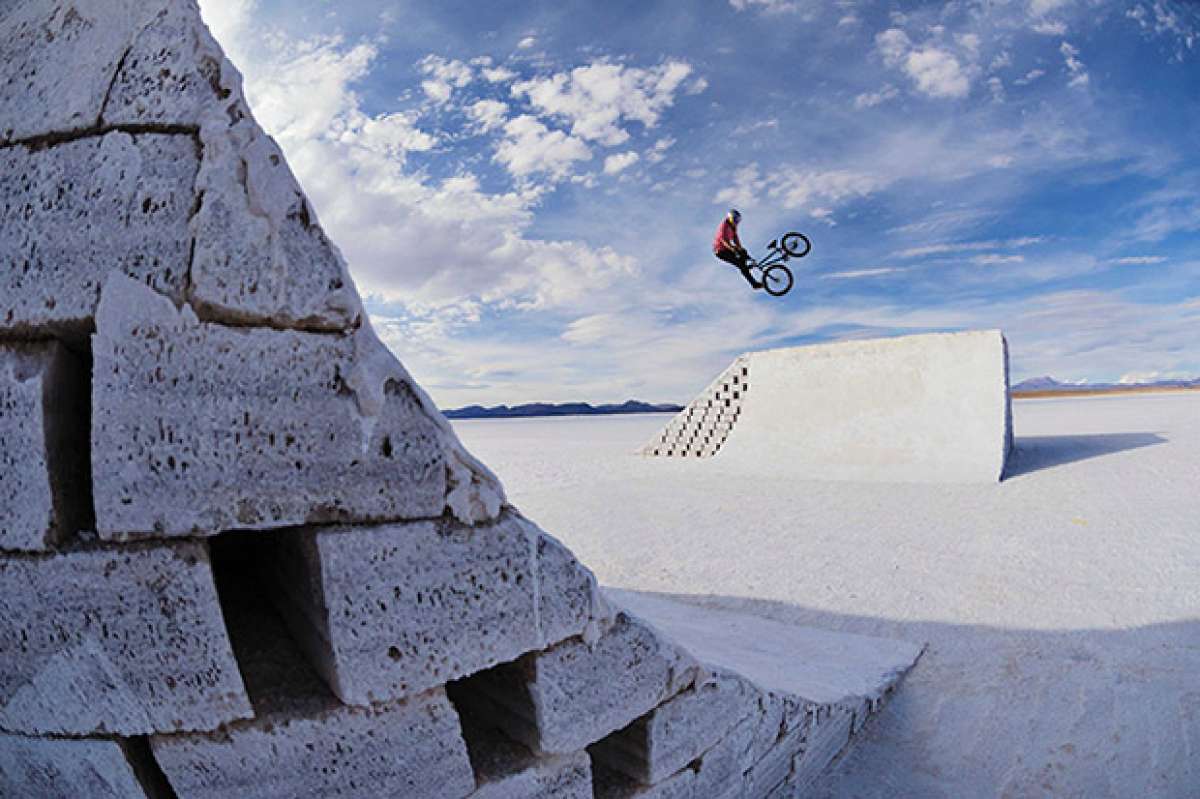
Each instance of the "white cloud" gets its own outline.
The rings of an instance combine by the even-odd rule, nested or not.
[[[736,11],[756,10],[768,14],[776,14],[799,11],[801,7],[797,0],[730,0],[730,4]]]
[[[1055,36],[1062,36],[1066,34],[1067,30],[1066,24],[1061,21],[1040,20],[1030,27],[1034,32],[1042,35]]]
[[[1186,52],[1193,51],[1200,42],[1200,14],[1194,10],[1187,12],[1188,6],[1170,3],[1165,0],[1153,0],[1153,3],[1139,3],[1126,12],[1126,17],[1135,21],[1146,34],[1153,34],[1173,38],[1176,44],[1175,59],[1181,61]],[[1191,18],[1186,18],[1185,13]]]
[[[805,210],[818,219],[828,220],[832,207],[854,199],[864,197],[884,187],[885,181],[873,175],[848,169],[806,170],[795,168],[779,169],[767,176],[761,175],[757,164],[749,164],[735,171],[731,184],[720,190],[714,197],[715,202],[731,205],[749,205],[767,198],[786,210]]]
[[[361,293],[375,300],[402,303],[419,330],[445,317],[447,325],[469,326],[479,318],[480,304],[519,309],[570,307],[638,272],[637,261],[606,247],[597,249],[575,241],[548,241],[528,238],[538,191],[484,192],[477,177],[465,171],[437,181],[405,169],[409,154],[437,146],[437,136],[421,129],[411,112],[391,111],[370,115],[363,110],[354,85],[368,74],[377,50],[369,43],[348,44],[338,37],[292,38],[280,32],[258,28],[246,13],[216,13],[210,0],[204,6],[205,20],[221,19],[225,47],[244,74],[248,100],[260,124],[277,139],[328,235],[340,246]],[[561,172],[572,160],[589,156],[582,142],[549,131],[529,116],[513,127],[511,119],[502,129],[512,168],[525,174]],[[448,62],[426,62],[427,74],[458,84],[466,73]],[[478,105],[479,119],[496,120],[499,106]]]
[[[562,179],[568,175],[574,162],[590,160],[592,153],[582,140],[558,130],[551,130],[536,118],[530,115],[521,115],[508,121],[504,126],[504,139],[497,145],[495,160],[504,165],[513,176],[520,178],[543,173],[554,179]]]
[[[692,67],[685,62],[671,61],[649,68],[635,68],[602,60],[565,72],[514,83],[511,91],[515,97],[525,96],[539,113],[570,122],[572,136],[610,146],[618,145],[628,140],[629,134],[621,124],[627,120],[640,122],[646,129],[655,128],[663,112],[672,105],[681,85],[692,73]]]
[[[653,163],[658,163],[665,159],[666,155],[666,151],[676,143],[676,139],[672,137],[664,137],[655,141],[653,147],[647,152],[645,157],[648,162]]]
[[[639,159],[639,154],[633,151],[629,151],[623,153],[607,156],[604,162],[603,171],[607,174],[614,175],[626,169],[636,163]]]
[[[428,55],[417,64],[418,71],[431,77],[420,84],[426,95],[437,104],[444,104],[450,100],[453,89],[464,87],[472,81],[473,74],[470,66],[458,60],[448,59],[435,55]]]
[[[900,65],[904,57],[912,49],[912,43],[908,35],[901,30],[894,28],[882,32],[876,35],[876,45],[885,63],[889,66],[896,66]]]
[[[1013,81],[1014,85],[1025,86],[1046,74],[1044,70],[1036,68],[1026,73],[1025,75]]]
[[[1029,5],[1029,12],[1032,17],[1042,17],[1050,13],[1070,4],[1074,0],[1030,0]]]
[[[509,68],[502,66],[486,67],[481,69],[481,74],[484,79],[491,83],[501,83],[511,81],[517,77],[517,73]]]
[[[699,76],[689,83],[685,90],[685,94],[690,95],[695,95],[703,92],[708,88],[709,84],[706,78]]]
[[[906,72],[915,83],[918,90],[931,97],[940,98],[961,98],[967,96],[970,86],[970,79],[956,58],[950,52],[931,47],[914,51],[907,56],[904,67]]]
[[[850,279],[856,279],[879,276],[886,274],[896,273],[904,270],[894,267],[881,267],[877,268],[872,268],[844,271],[822,275],[820,279],[833,279],[837,280]]]
[[[886,85],[878,91],[859,94],[854,98],[854,105],[856,109],[862,109],[874,107],[897,97],[900,92],[894,86]]]
[[[975,256],[970,259],[972,263],[980,265],[999,265],[1015,263],[1023,263],[1026,259],[1021,255],[1003,255],[991,253]]]
[[[932,43],[921,47],[915,47],[908,35],[901,30],[893,28],[876,35],[876,46],[885,64],[891,67],[901,69],[912,81],[919,92],[934,98],[956,99],[965,97],[969,94],[972,69],[964,66],[953,53]],[[977,38],[974,42],[977,51],[978,43]]]
[[[1005,101],[1006,97],[1003,81],[999,77],[993,76],[988,79],[987,84],[994,102],[1001,103]]]
[[[894,253],[897,258],[908,258],[995,249],[1016,249],[1028,247],[1045,241],[1043,236],[1030,236],[1004,240],[991,240],[968,242],[940,243],[910,248]]]
[[[533,36],[527,36],[518,41],[517,46],[518,49],[530,49],[536,45],[536,38]]]
[[[1089,82],[1089,75],[1084,64],[1078,58],[1079,50],[1064,40],[1060,47],[1070,78],[1068,86],[1082,88],[1087,86]]]
[[[480,99],[467,108],[468,115],[477,122],[483,132],[489,132],[503,126],[507,117],[508,105],[499,101],[488,99]]]
[[[1127,256],[1113,259],[1112,263],[1120,265],[1151,265],[1165,262],[1167,259],[1163,256]]]

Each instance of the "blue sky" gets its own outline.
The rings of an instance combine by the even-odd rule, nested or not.
[[[1014,380],[1046,373],[1072,381],[1135,381],[1200,373],[1200,5],[1172,0],[1030,0],[888,4],[843,0],[712,0],[708,2],[461,2],[201,0],[202,13],[244,76],[255,116],[282,146],[329,234],[344,252],[379,333],[442,406],[547,401],[687,400],[740,351],[837,339],[998,326],[1008,334]],[[710,256],[712,231],[731,204],[743,210],[742,237],[753,252],[784,230],[804,230],[815,242],[789,295],[778,299],[751,292],[736,271]]]

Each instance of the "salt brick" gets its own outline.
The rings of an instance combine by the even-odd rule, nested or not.
[[[455,711],[439,688],[406,701],[369,708],[330,705],[324,712],[304,715],[270,711],[255,721],[234,723],[218,733],[156,736],[150,740],[154,755],[180,799],[332,799],[336,797],[395,796],[410,799],[457,799],[473,792],[475,784]]]
[[[33,738],[0,734],[0,796],[24,799],[155,799],[154,794],[148,794],[139,780],[135,766],[131,761],[126,747],[116,740],[62,739]]]
[[[463,701],[474,704],[492,722],[536,751],[553,753],[576,751],[625,726],[692,683],[698,670],[692,658],[629,614],[619,613],[611,627],[591,645],[581,639],[570,639],[546,651],[525,656],[516,662],[494,668],[461,685]]]
[[[593,799],[591,763],[587,753],[582,751],[567,755],[535,756],[525,747],[508,738],[493,728],[480,727],[471,723],[463,717],[463,730],[478,786],[470,799]]]
[[[187,222],[194,203],[193,188],[199,166],[198,141],[194,136],[113,132],[34,150],[21,146],[0,148],[0,331],[24,333],[49,330],[75,336],[90,330],[103,282],[113,268],[176,300],[182,299],[187,277],[191,241]]]
[[[108,89],[129,42],[130,32],[145,24],[163,4],[142,0],[62,0],[53,3],[41,0],[9,0],[0,14],[0,88],[0,143],[92,128],[98,124]]]
[[[274,578],[276,602],[316,667],[343,701],[361,705],[406,696],[485,669],[584,631],[600,602],[594,578],[558,543],[510,510],[495,524],[470,528],[450,521],[349,528],[310,528],[271,535],[264,560]]]
[[[269,329],[247,329],[200,322],[187,306],[178,311],[167,299],[115,273],[105,286],[94,342],[92,469],[98,533],[107,540],[149,534],[169,536],[202,535],[229,529],[260,529],[318,522],[381,521],[439,516],[446,506],[448,437],[403,378],[382,378],[381,402],[365,414],[356,360],[356,337]]]
[[[731,672],[713,674],[667,701],[636,721],[592,746],[589,752],[608,767],[621,772],[647,785],[657,783],[686,766],[716,744],[736,725],[756,710],[760,692],[754,686]]]
[[[44,550],[61,542],[85,526],[90,526],[90,496],[87,456],[80,444],[87,439],[87,367],[58,343],[44,342],[0,344],[0,475],[0,549]]]
[[[172,546],[85,549],[49,555],[0,556],[0,729],[30,734],[96,734],[138,735],[158,731],[209,730],[252,713],[224,626],[205,546],[191,542]]]

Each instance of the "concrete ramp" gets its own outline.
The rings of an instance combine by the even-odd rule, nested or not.
[[[1001,330],[988,330],[946,334],[929,334],[760,351],[743,355],[643,448],[643,455],[713,459],[723,467],[760,473],[782,473],[802,479],[919,482],[995,482],[1001,478],[1012,443],[1007,347]]]

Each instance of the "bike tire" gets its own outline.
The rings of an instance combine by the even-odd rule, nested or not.
[[[793,274],[786,266],[776,265],[764,270],[761,282],[765,291],[772,296],[782,296],[790,290],[794,281]]]
[[[781,247],[787,254],[793,257],[802,257],[808,254],[811,249],[811,242],[804,234],[797,232],[788,232],[781,237]]]

